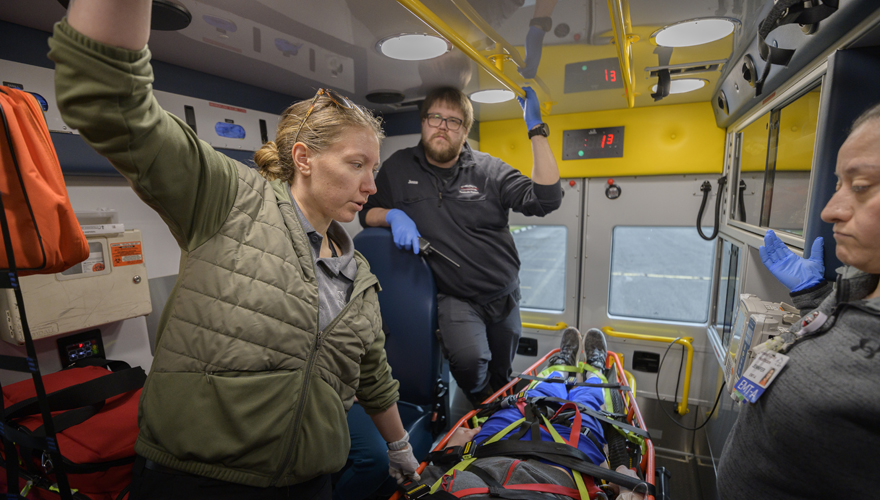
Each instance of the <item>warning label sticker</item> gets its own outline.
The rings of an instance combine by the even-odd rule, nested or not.
[[[117,267],[138,264],[143,264],[142,244],[138,241],[130,242],[115,243],[111,244],[111,251],[113,266]]]
[[[103,253],[100,249],[100,245],[97,245],[99,251],[90,251],[89,257],[85,261],[81,263],[81,270],[76,274],[83,273],[90,273],[103,271],[105,267],[104,262],[104,257]]]

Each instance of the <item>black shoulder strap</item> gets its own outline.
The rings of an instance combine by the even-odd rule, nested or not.
[[[101,403],[110,398],[143,387],[146,377],[144,370],[140,366],[119,371],[47,394],[50,411],[65,411]],[[20,402],[7,408],[6,417],[7,421],[25,416],[39,413],[38,399],[34,397]]]

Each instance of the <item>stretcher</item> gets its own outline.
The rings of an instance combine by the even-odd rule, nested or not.
[[[613,398],[624,403],[626,417],[626,423],[644,431],[647,435],[647,427],[634,396],[636,387],[636,382],[630,373],[625,370],[617,354],[609,351],[606,360],[606,368],[612,369],[611,373],[615,375],[621,386],[626,386],[619,389],[611,389]],[[500,400],[521,391],[528,381],[538,377],[548,359],[559,351],[558,347],[548,353],[519,376],[512,380],[498,391],[484,401],[485,404]],[[632,465],[638,467],[642,480],[650,485],[655,486],[655,461],[653,444],[650,438],[646,437],[639,442],[640,458]],[[470,429],[478,425],[477,420],[479,408],[471,411],[459,419],[437,444],[432,451],[438,452],[444,449],[450,439],[458,428],[462,427]],[[402,492],[396,492],[389,500],[404,500]],[[663,488],[653,488],[657,494],[657,500],[661,500],[665,496],[661,492]],[[420,475],[429,464],[426,460],[420,464],[418,471]],[[655,500],[655,495],[646,495],[645,500]],[[609,382],[613,378],[609,376]]]

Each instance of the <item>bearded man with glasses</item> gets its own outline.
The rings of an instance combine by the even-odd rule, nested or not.
[[[509,381],[511,366],[522,330],[519,309],[519,257],[508,227],[509,210],[532,216],[543,216],[560,207],[562,196],[558,167],[547,140],[548,128],[542,121],[537,96],[531,88],[525,86],[526,99],[520,99],[531,143],[534,161],[531,179],[499,159],[472,149],[466,141],[473,122],[473,107],[467,96],[455,88],[440,88],[428,94],[421,108],[421,141],[417,146],[398,151],[385,162],[376,179],[377,192],[370,197],[359,217],[363,226],[391,226],[396,247],[419,253],[419,237],[425,237],[439,252],[451,258],[428,259],[438,287],[438,316],[441,342],[455,380],[475,406]]]

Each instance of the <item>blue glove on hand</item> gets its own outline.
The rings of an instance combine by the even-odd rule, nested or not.
[[[800,258],[796,255],[776,236],[774,231],[768,230],[765,235],[764,246],[759,247],[759,252],[762,262],[777,279],[793,293],[820,284],[824,278],[824,268],[823,255],[824,241],[822,237],[817,237],[814,241],[811,248],[811,255],[809,259]]]
[[[413,250],[414,254],[419,254],[419,244],[418,239],[420,235],[413,220],[401,210],[397,209],[391,209],[386,215],[385,220],[390,224],[395,245],[400,249]]]
[[[518,72],[525,78],[532,79],[536,76],[542,53],[542,48],[545,31],[541,28],[537,26],[531,26],[527,34],[525,45],[525,67],[518,68]]]
[[[523,116],[529,130],[542,123],[540,105],[536,94],[532,88],[524,85],[523,89],[526,94],[525,100],[519,97],[516,98],[523,109]]]

